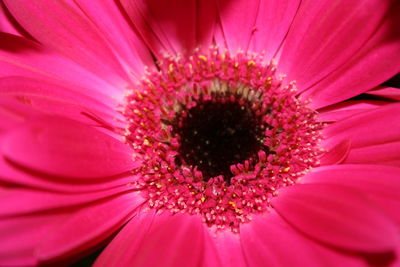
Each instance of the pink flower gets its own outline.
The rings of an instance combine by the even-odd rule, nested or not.
[[[400,94],[396,88],[376,87],[400,70],[399,5],[396,1],[369,0],[361,1],[250,1],[240,0],[222,1],[140,0],[100,1],[4,0],[1,6],[0,21],[0,199],[0,266],[27,266],[70,263],[109,243],[96,261],[95,266],[358,266],[399,264],[396,259],[400,240],[400,168]],[[352,98],[360,94],[369,95],[375,98]]]

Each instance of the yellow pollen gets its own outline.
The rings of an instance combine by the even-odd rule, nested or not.
[[[146,139],[143,141],[143,145],[148,146],[150,146],[150,142]]]
[[[139,90],[135,90],[136,93],[140,100],[143,100],[143,97]]]
[[[234,208],[236,208],[236,203],[232,201],[229,201],[228,204],[229,204]]]
[[[255,66],[255,62],[251,60],[251,61],[248,62],[248,66],[251,67]]]
[[[198,58],[205,62],[207,62],[207,57],[203,55],[199,55]]]

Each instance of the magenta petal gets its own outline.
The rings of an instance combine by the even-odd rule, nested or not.
[[[372,100],[356,100],[352,101],[347,101],[332,105],[318,110],[319,114],[318,115],[318,120],[324,122],[333,122],[342,120],[364,112],[366,112],[390,103],[390,102],[386,101]]]
[[[354,255],[346,255],[336,251],[329,247],[325,247],[314,241],[305,237],[292,228],[278,216],[272,212],[264,216],[254,216],[251,223],[243,225],[240,232],[243,248],[246,258],[249,267],[267,266],[272,267],[291,266],[295,267],[310,266],[345,266],[347,267],[364,266],[363,259],[355,257]]]
[[[400,141],[395,142],[390,142],[382,144],[377,144],[375,145],[351,149],[347,157],[343,163],[355,164],[353,163],[360,164],[372,164],[389,165],[393,166],[398,167],[400,166]]]
[[[137,207],[143,203],[143,200],[138,193],[134,192],[133,193],[125,194],[115,198],[102,201],[83,208],[66,219],[59,227],[55,228],[52,232],[48,233],[46,237],[41,239],[40,246],[36,249],[36,254],[40,261],[51,261],[58,259],[65,258],[84,251],[102,242],[121,227],[125,222],[131,218]]]
[[[198,1],[196,8],[196,35],[197,45],[201,45],[203,47],[207,47],[212,44],[216,25],[217,21],[217,7],[214,0],[212,1]]]
[[[100,256],[96,261],[95,266],[145,266],[162,267],[199,266],[203,260],[204,245],[209,245],[204,243],[204,227],[199,217],[182,214],[171,215],[170,213],[156,214],[150,212],[148,213],[139,215],[131,220],[121,231]]]
[[[379,209],[363,195],[358,191],[351,188],[337,185],[323,184],[300,184],[284,188],[279,191],[279,196],[272,200],[272,205],[281,216],[290,224],[301,232],[317,240],[330,245],[348,250],[371,253],[386,252],[390,251],[399,246],[400,236],[398,227]]]
[[[83,178],[103,178],[130,171],[140,163],[132,161],[132,151],[128,146],[117,140],[90,127],[72,120],[61,117],[53,116],[44,116],[28,122],[22,126],[12,131],[8,132],[2,140],[1,146],[3,155],[8,159],[27,168],[37,171],[54,175],[72,178],[79,180]]]
[[[88,203],[109,197],[110,197],[132,189],[128,186],[124,185],[114,188],[106,189],[95,192],[69,194],[63,193],[58,193],[28,189],[5,189],[0,194],[0,203],[5,203],[0,206],[0,217],[5,217],[28,214],[58,209],[71,207]]]
[[[135,180],[135,177],[124,175],[121,177],[114,177],[93,183],[92,180],[83,179],[78,182],[75,178],[69,180],[64,177],[58,177],[42,174],[44,173],[37,173],[24,169],[19,168],[2,157],[0,160],[0,181],[9,184],[26,187],[65,193],[75,193],[99,191],[128,184]]]
[[[400,48],[396,40],[399,33],[397,28],[392,26],[399,21],[398,2],[394,1],[382,1],[378,0],[358,1],[339,1],[334,4],[330,1],[303,1],[288,35],[280,57],[279,68],[288,75],[289,80],[296,80],[300,90],[306,90],[304,95],[313,98],[313,107],[321,107],[336,103],[373,88],[396,74],[400,66]]]
[[[77,64],[69,59],[64,57],[48,48],[33,41],[20,37],[0,32],[0,76],[21,76],[44,80],[49,80],[55,83],[59,83],[70,88],[85,88],[80,90],[81,94],[85,94],[100,101],[106,105],[115,104],[115,101],[108,96],[117,96],[121,90],[116,86],[112,86],[104,81],[102,76],[97,76]]]
[[[122,0],[121,3],[125,9],[133,23],[153,53],[158,56],[162,56],[162,52],[175,53],[186,52],[195,48],[196,44],[196,1],[192,0],[148,0],[146,1],[142,0],[136,1]]]
[[[3,133],[16,127],[27,119],[32,118],[36,116],[42,115],[42,113],[22,103],[16,99],[10,96],[0,96],[0,133]]]
[[[123,61],[124,67],[138,79],[143,75],[145,65],[150,66],[154,65],[154,62],[150,54],[148,49],[145,45],[139,38],[126,20],[115,2],[111,1],[78,1],[75,2],[80,7],[87,17],[91,19],[101,31],[104,39],[109,43],[113,49],[114,53],[118,54],[119,60]]]
[[[0,266],[33,266],[38,265],[38,261],[35,255],[35,249],[43,238],[47,237],[59,223],[61,223],[68,215],[64,213],[59,214],[49,213],[38,216],[20,216],[8,219],[4,219],[0,220],[0,231],[1,235],[0,250]]]
[[[400,123],[393,123],[398,121],[398,114],[400,114],[400,104],[396,103],[397,104],[390,104],[383,107],[372,110],[332,124],[327,126],[324,130],[324,134],[327,138],[324,145],[328,150],[337,143],[347,139],[351,141],[351,147],[355,148],[387,143],[392,142],[400,141]]]
[[[365,193],[381,206],[382,209],[398,222],[400,223],[400,196],[398,192],[400,192],[400,168],[386,166],[372,165],[349,165],[328,166],[314,169],[314,170],[303,177],[301,182],[308,183],[325,183],[349,186]]]
[[[366,94],[367,94],[384,98],[393,100],[400,101],[400,91],[398,88],[386,87],[381,87],[376,89],[366,92]]]
[[[245,51],[249,48],[251,38],[252,30],[254,29],[258,12],[259,12],[260,0],[253,1],[239,0],[233,4],[228,0],[217,0],[218,5],[218,9],[224,37],[224,40],[216,40],[220,43],[226,42],[230,51],[236,52],[241,49]]]
[[[315,253],[299,236],[299,234],[290,229],[286,229],[278,223],[282,223],[283,222],[269,218],[273,215],[271,215],[264,217],[257,216],[253,218],[252,222],[241,227],[241,236],[243,248],[248,263],[250,267],[265,266],[273,267],[288,266],[322,266],[322,264],[315,255]],[[289,244],[292,249],[288,249],[287,244]]]
[[[321,160],[321,164],[322,166],[327,165],[333,165],[338,164],[344,161],[346,158],[349,152],[351,143],[347,140],[343,140],[343,141],[339,143],[333,147],[322,156],[320,160]]]
[[[217,233],[214,239],[215,246],[219,256],[222,266],[240,267],[247,266],[241,243],[240,235],[235,234],[230,231],[222,231],[219,233]]]
[[[301,1],[297,0],[282,0],[266,1],[262,0],[259,7],[258,14],[255,25],[251,30],[251,36],[250,51],[265,53],[267,61],[276,56],[277,53],[284,41],[284,39],[293,21]],[[241,24],[241,18],[236,21]]]
[[[315,169],[311,172],[307,174],[302,178],[302,182],[307,183],[322,183],[342,185],[352,187],[365,193],[369,193],[382,196],[383,197],[396,199],[400,201],[400,178],[400,168],[376,165],[341,165],[321,167]],[[400,212],[400,205],[399,207],[399,214]]]
[[[21,0],[5,0],[4,2],[12,14],[25,30],[41,43],[71,59],[85,68],[110,81],[118,83],[122,81],[121,77],[125,78],[126,74],[118,60],[104,37],[92,23],[75,5],[64,1],[39,0],[34,2],[28,2]]]
[[[21,30],[19,26],[12,17],[9,13],[5,6],[4,6],[3,2],[0,2],[0,32],[4,32],[16,35],[20,35],[21,34],[20,31]]]
[[[91,97],[88,92],[82,94],[81,92],[87,90],[74,87],[66,87],[62,85],[42,80],[23,77],[5,77],[0,79],[0,87],[1,89],[0,96],[9,96],[14,97],[20,101],[20,102],[28,104],[33,109],[37,109],[43,111],[43,113],[50,113],[53,115],[61,115],[87,123],[93,124],[95,122],[89,117],[83,114],[99,114],[96,116],[101,116],[103,121],[107,121],[111,128],[116,124],[116,119],[120,116],[114,107],[110,107]]]

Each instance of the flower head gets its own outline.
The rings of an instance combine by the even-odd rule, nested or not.
[[[0,266],[29,266],[72,262],[100,247],[107,245],[94,264],[99,266],[344,266],[388,265],[395,263],[400,240],[398,211],[400,126],[398,115],[400,109],[398,89],[377,86],[398,72],[400,50],[398,24],[400,20],[395,1],[273,1],[90,1],[5,0],[1,5],[0,32],[0,173],[2,206],[0,210]]]

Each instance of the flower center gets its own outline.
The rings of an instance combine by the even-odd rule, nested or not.
[[[211,178],[222,174],[225,180],[229,185],[232,174],[230,170],[230,166],[243,162],[247,159],[254,157],[262,146],[263,130],[264,126],[259,115],[258,118],[251,108],[251,104],[247,101],[238,102],[234,96],[220,95],[215,95],[212,100],[202,100],[197,101],[195,106],[178,114],[174,123],[174,128],[173,132],[177,134],[180,145],[178,150],[178,154],[175,162],[177,166],[197,166],[198,170],[202,172],[204,181],[208,181]]]
[[[275,197],[279,188],[292,185],[309,170],[318,165],[322,151],[319,147],[320,133],[323,125],[316,120],[316,112],[308,107],[308,103],[297,96],[295,83],[291,82],[283,86],[283,78],[277,75],[275,65],[271,63],[265,64],[261,56],[239,53],[233,56],[216,48],[211,48],[207,51],[196,51],[190,56],[168,56],[158,65],[159,69],[148,73],[135,89],[129,91],[123,112],[128,122],[125,136],[127,143],[135,150],[134,159],[143,163],[141,167],[134,170],[137,178],[135,183],[146,199],[150,208],[175,212],[182,212],[202,216],[205,223],[212,228],[238,230],[241,223],[248,222],[253,214],[268,212],[271,198]]]

